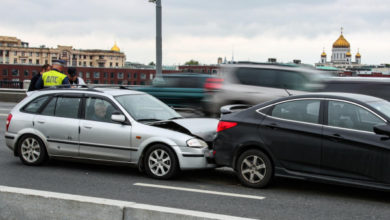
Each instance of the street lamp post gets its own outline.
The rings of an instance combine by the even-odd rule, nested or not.
[[[154,84],[162,83],[164,82],[162,74],[162,17],[161,0],[150,0],[148,1],[156,4],[156,76],[154,80]]]

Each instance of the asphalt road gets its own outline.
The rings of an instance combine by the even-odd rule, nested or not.
[[[139,173],[137,169],[124,166],[111,166],[80,163],[64,161],[50,161],[42,167],[30,167],[22,164],[5,145],[4,139],[5,123],[6,116],[14,103],[0,103],[0,185],[33,189],[113,199],[131,201],[141,203],[221,214],[262,219],[390,219],[390,194],[383,192],[294,180],[279,178],[268,189],[252,189],[241,186],[234,174],[231,170],[223,168],[211,170],[195,171],[189,171],[182,173],[176,179],[167,181],[160,181],[148,178],[145,174]],[[189,189],[212,191],[214,193],[228,193],[237,194],[244,197],[238,197],[234,195],[224,195],[199,192],[177,190],[177,187]],[[264,199],[254,198],[245,198],[246,195],[264,197]],[[159,185],[173,187],[169,189],[159,188]],[[144,184],[152,184],[156,187],[148,187]]]

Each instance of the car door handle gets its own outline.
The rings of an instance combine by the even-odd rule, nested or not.
[[[265,125],[265,126],[272,129],[276,129],[278,125],[277,123],[272,123]]]
[[[86,126],[85,124],[84,128],[88,129],[92,129],[92,126]]]
[[[343,136],[337,133],[334,134],[333,133],[330,137],[330,141],[331,140],[335,142],[338,142],[344,139]]]
[[[42,121],[36,121],[40,124],[44,124],[46,122]]]

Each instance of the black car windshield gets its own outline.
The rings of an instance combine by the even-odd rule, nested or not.
[[[390,118],[390,102],[384,101],[380,101],[376,102],[370,102],[366,103],[368,104],[385,115]]]
[[[135,120],[142,122],[149,122],[167,120],[174,118],[181,118],[181,116],[174,110],[159,100],[152,96],[145,94],[138,94],[134,95],[126,95],[116,96],[115,98],[126,110]]]

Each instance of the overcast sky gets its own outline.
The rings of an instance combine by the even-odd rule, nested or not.
[[[193,58],[204,64],[215,64],[219,56],[231,60],[233,50],[235,60],[265,61],[270,57],[275,57],[279,61],[288,62],[299,58],[305,63],[312,64],[319,61],[323,47],[330,60],[332,45],[340,34],[340,27],[344,27],[344,35],[351,45],[351,52],[354,56],[359,48],[362,56],[362,63],[371,64],[390,63],[390,5],[388,0],[336,0],[332,1],[294,0],[273,1],[255,0],[162,0],[163,18],[163,65],[181,64]],[[128,61],[146,63],[155,60],[155,5],[145,0],[68,0],[64,1],[48,0],[1,0],[2,18],[0,22],[0,35],[13,36],[28,42],[33,46],[45,45],[51,47],[59,45],[67,45],[82,49],[110,49],[115,42],[126,55]]]

